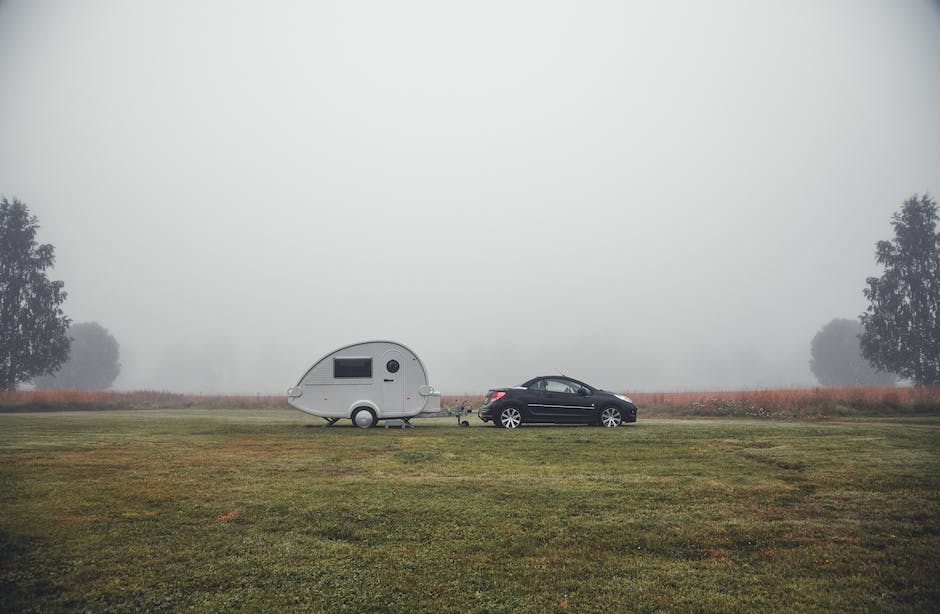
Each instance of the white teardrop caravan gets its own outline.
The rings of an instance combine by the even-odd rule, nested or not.
[[[351,419],[356,426],[367,428],[375,425],[378,420],[397,419],[407,420],[420,415],[427,416],[456,415],[440,412],[441,394],[429,384],[427,370],[417,355],[403,344],[390,341],[368,341],[348,345],[333,351],[314,363],[288,392],[288,401],[295,409],[326,419],[329,425],[341,419]]]

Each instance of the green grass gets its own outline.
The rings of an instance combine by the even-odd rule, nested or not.
[[[91,610],[174,610],[485,611],[828,610],[932,611],[940,604],[940,419],[931,417],[813,423],[727,420],[648,420],[620,429],[527,426],[512,432],[486,427],[457,428],[452,420],[424,420],[416,430],[321,428],[322,421],[292,411],[155,410],[0,414],[0,611]]]

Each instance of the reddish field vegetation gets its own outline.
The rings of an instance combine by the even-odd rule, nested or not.
[[[915,415],[940,413],[940,388],[878,387],[851,387],[847,388],[776,389],[744,391],[710,392],[632,393],[631,397],[646,415],[683,416],[724,416],[770,418],[797,418],[862,415]]]
[[[681,416],[766,418],[773,419],[817,418],[859,415],[940,415],[940,389],[851,387],[847,388],[780,389],[712,392],[627,392],[639,407],[641,417],[677,417]],[[70,390],[40,390],[34,391],[0,392],[0,411],[50,411],[116,409],[158,409],[177,408],[208,409],[288,409],[286,397],[279,395],[192,395],[154,391],[123,392]],[[475,409],[482,405],[483,395],[452,395],[443,397],[443,405],[449,409],[466,402]]]
[[[289,407],[284,396],[192,395],[155,391],[116,392],[112,391],[64,390],[38,390],[30,391],[0,392],[0,411],[92,410],[97,409],[157,409],[180,408],[221,409],[284,409]]]

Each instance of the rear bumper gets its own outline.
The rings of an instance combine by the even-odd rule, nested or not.
[[[478,412],[478,416],[481,420],[485,422],[489,421],[494,420],[497,412],[493,407],[483,406]]]

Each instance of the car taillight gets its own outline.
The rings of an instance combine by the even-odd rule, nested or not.
[[[505,396],[506,392],[502,391],[498,391],[491,394],[487,401],[488,403],[493,402]]]

